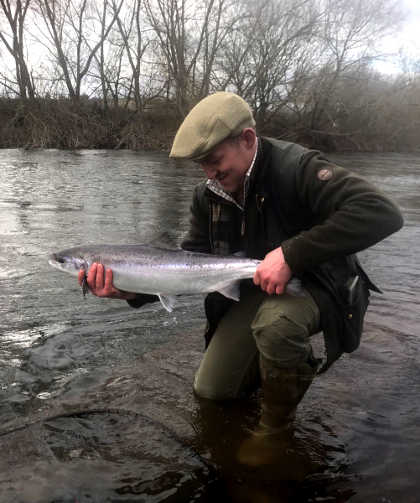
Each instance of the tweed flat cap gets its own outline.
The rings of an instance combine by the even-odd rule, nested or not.
[[[208,155],[215,146],[227,138],[239,135],[244,128],[255,127],[255,122],[249,105],[239,96],[230,92],[218,92],[208,96],[195,105],[186,117],[178,130],[174,140],[170,154],[170,158],[182,158],[198,160]]]

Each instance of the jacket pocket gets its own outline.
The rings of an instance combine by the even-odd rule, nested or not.
[[[323,264],[305,274],[304,279],[304,284],[313,295],[315,299],[320,299],[321,324],[324,319],[326,324],[322,328],[326,336],[334,338],[339,346],[333,351],[352,352],[359,346],[362,332],[365,313],[369,304],[370,290],[380,291],[370,280],[358,261],[356,256],[352,255],[338,258]]]
[[[337,298],[341,305],[343,314],[343,330],[342,347],[344,352],[352,352],[359,346],[363,327],[365,314],[367,310],[370,295],[368,286],[360,274],[350,277],[342,287],[341,295]]]

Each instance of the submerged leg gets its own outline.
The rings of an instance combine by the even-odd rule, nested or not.
[[[235,399],[251,390],[256,388],[259,382],[258,357],[258,349],[251,330],[251,325],[260,304],[266,295],[258,289],[251,289],[242,293],[240,301],[233,304],[219,323],[203,358],[194,380],[194,390],[197,396],[213,400],[228,400]]]
[[[260,355],[260,368],[263,396],[261,406],[261,416],[258,426],[244,442],[238,452],[238,462],[250,466],[260,466],[282,462],[289,463],[288,455],[293,447],[293,422],[297,407],[311,383],[316,372],[316,364],[312,356],[312,351],[309,340],[310,336],[319,330],[319,310],[310,295],[303,297],[294,297],[286,294],[281,296],[272,296],[262,303],[252,324],[252,328]]]

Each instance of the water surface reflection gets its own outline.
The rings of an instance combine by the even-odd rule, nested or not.
[[[118,301],[83,298],[77,285],[48,266],[46,258],[51,251],[82,243],[123,243],[144,242],[154,238],[176,241],[187,227],[191,190],[202,175],[191,165],[174,166],[164,154],[99,151],[66,152],[2,150],[0,157],[0,310],[1,444],[0,498],[2,502],[208,501],[273,502],[355,502],[416,501],[419,488],[416,465],[420,444],[420,412],[417,398],[420,380],[418,326],[420,268],[416,257],[420,244],[420,155],[339,155],[336,160],[368,177],[398,201],[407,220],[403,230],[361,255],[361,260],[385,294],[373,297],[361,350],[343,357],[328,373],[316,380],[299,409],[296,432],[299,449],[307,454],[308,469],[303,478],[280,469],[275,473],[242,471],[234,462],[236,445],[257,420],[258,394],[241,404],[199,406],[191,391],[192,378],[201,358],[202,344],[200,335],[204,321],[201,297],[182,299],[171,315],[154,303],[137,311]]]

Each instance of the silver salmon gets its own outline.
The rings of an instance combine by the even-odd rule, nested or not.
[[[228,298],[239,300],[239,283],[241,279],[252,278],[260,261],[252,259],[233,256],[220,256],[186,251],[179,249],[168,249],[145,245],[90,245],[71,248],[50,255],[49,263],[58,269],[77,277],[81,268],[87,271],[94,262],[102,264],[113,271],[113,283],[116,288],[126,291],[144,294],[153,294],[158,296],[163,306],[170,312],[173,308],[175,295],[206,293],[218,291]]]

